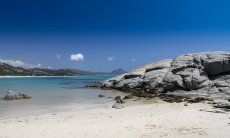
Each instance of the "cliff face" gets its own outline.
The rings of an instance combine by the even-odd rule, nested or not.
[[[200,95],[207,95],[211,97],[217,97],[221,99],[228,99],[230,96],[230,52],[207,52],[203,53],[199,53],[187,54],[176,57],[174,59],[170,59],[157,62],[141,67],[131,72],[123,74],[119,76],[110,79],[103,82],[101,87],[125,90],[132,92],[139,92],[139,94],[154,93],[177,92],[190,93],[194,93]]]

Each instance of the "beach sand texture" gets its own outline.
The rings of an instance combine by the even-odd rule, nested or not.
[[[190,104],[184,107],[184,103],[166,103],[161,101],[157,103],[147,104],[136,104],[127,106],[122,109],[115,109],[111,108],[112,105],[105,108],[99,108],[89,109],[81,111],[67,112],[56,114],[52,114],[37,116],[24,117],[0,120],[0,137],[3,138],[7,137],[12,138],[20,137],[29,138],[37,138],[41,137],[46,138],[64,138],[62,137],[69,138],[75,137],[84,138],[159,138],[225,138],[229,138],[230,134],[230,113],[218,113],[208,112],[215,110],[209,105],[201,103],[195,104]]]

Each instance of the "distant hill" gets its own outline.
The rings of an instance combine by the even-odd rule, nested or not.
[[[114,70],[108,74],[115,75],[120,75],[128,72],[126,72],[126,71],[120,68],[115,70]]]
[[[124,70],[120,69],[115,70],[109,73],[99,72],[93,72],[81,70],[75,69],[59,69],[55,70],[51,69],[33,68],[26,69],[26,68],[19,67],[15,67],[5,63],[1,63],[0,61],[0,76],[68,76],[85,75],[118,75],[124,73],[122,72],[126,72]]]

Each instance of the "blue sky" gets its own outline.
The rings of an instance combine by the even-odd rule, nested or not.
[[[144,64],[167,58],[171,58],[179,54],[192,52],[221,50],[230,51],[230,2],[226,0],[195,0],[191,1],[177,0],[109,0],[33,0],[2,0],[0,3],[0,59],[3,61],[9,60],[11,63],[17,61],[24,66],[31,66],[59,68],[75,68],[96,71],[110,71],[119,67],[130,70]],[[71,54],[74,58],[71,61]]]

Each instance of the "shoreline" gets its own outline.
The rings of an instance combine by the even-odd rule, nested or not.
[[[60,113],[35,116],[22,117],[0,120],[0,137],[74,137],[112,137],[110,136],[119,137],[137,138],[140,137],[171,137],[186,138],[195,137],[199,138],[208,137],[218,137],[227,138],[230,134],[229,130],[230,128],[230,112],[222,113],[214,113],[209,111],[215,110],[210,105],[203,103],[190,104],[184,107],[184,103],[168,103],[158,100],[158,102],[151,103],[137,102],[127,102],[125,108],[121,109],[117,109],[111,108],[112,103],[109,103],[108,106],[96,108],[86,109],[79,111],[68,111]],[[75,105],[67,105],[74,109],[78,107]]]

